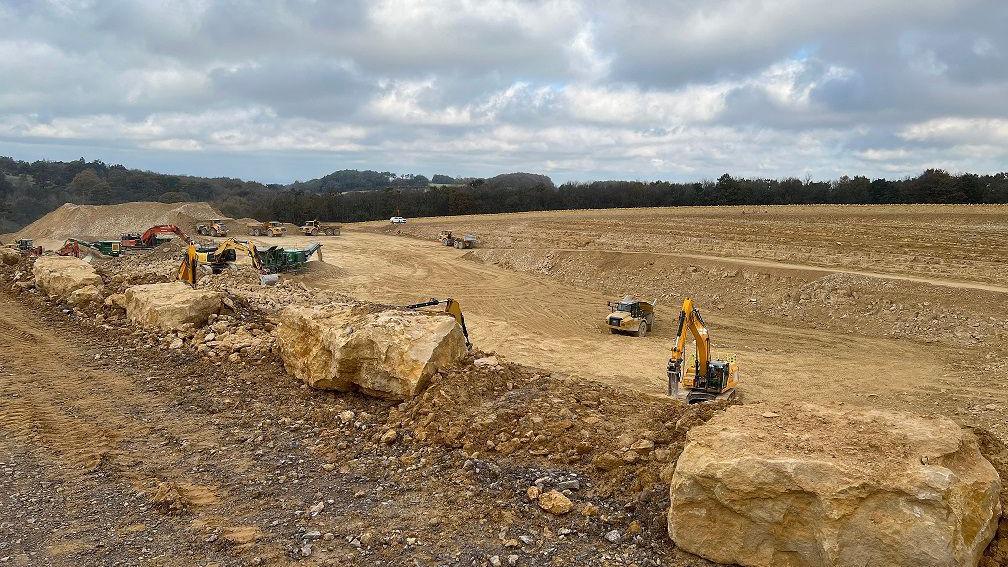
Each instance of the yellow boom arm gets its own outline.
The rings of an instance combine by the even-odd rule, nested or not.
[[[705,372],[710,360],[710,343],[708,331],[701,316],[690,298],[686,298],[683,303],[682,310],[679,317],[676,345],[673,349],[672,359],[682,362],[687,338],[687,331],[693,335],[696,345],[697,359],[700,371]]]

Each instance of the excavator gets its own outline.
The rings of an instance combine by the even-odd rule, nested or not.
[[[190,242],[179,269],[178,279],[187,283],[195,289],[198,276],[197,268],[200,263],[209,265],[213,273],[219,273],[224,270],[227,264],[236,260],[238,250],[248,254],[255,269],[262,272],[263,266],[256,248],[254,244],[233,239],[227,239],[215,247],[207,249],[198,247]]]
[[[198,262],[210,265],[212,273],[219,273],[226,267],[227,263],[236,261],[238,252],[244,252],[249,256],[255,269],[262,271],[263,267],[256,245],[252,243],[229,238],[210,248],[197,248],[196,252]]]
[[[467,349],[471,350],[472,347],[462,311],[459,302],[451,298],[441,300],[434,298],[429,299],[431,300],[411,305],[405,306],[406,309],[420,309],[428,307],[434,307],[444,303],[444,313],[452,316],[460,326],[464,336]]]
[[[736,398],[737,372],[737,364],[731,356],[728,360],[712,360],[709,334],[702,317],[690,298],[685,298],[679,318],[677,340],[667,367],[668,385],[669,395],[690,404],[723,399],[730,400]],[[687,333],[691,333],[695,341],[695,357],[692,373],[686,372],[684,366],[684,357],[687,338]]]
[[[188,244],[192,244],[192,240],[176,225],[157,225],[148,229],[142,235],[137,233],[126,233],[121,235],[121,246],[125,249],[144,250],[153,248],[159,244],[157,236],[161,234],[174,234]]]

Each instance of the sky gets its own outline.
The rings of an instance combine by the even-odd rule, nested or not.
[[[290,1],[258,2],[183,0],[140,2],[61,0],[46,2],[0,0],[0,154],[27,160],[97,159],[155,171],[285,182],[310,179],[341,168],[483,177],[510,171],[545,173],[556,181],[606,179],[708,180],[719,176],[836,178],[842,175],[899,178],[936,166],[953,172],[996,172],[1008,169],[1008,2],[997,0],[713,0],[516,2],[512,1]]]

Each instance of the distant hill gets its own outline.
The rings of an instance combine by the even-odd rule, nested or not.
[[[296,182],[288,186],[292,189],[315,192],[330,192],[363,191],[383,189],[391,187],[408,187],[425,188],[431,180],[422,175],[407,174],[401,175],[389,172],[380,172],[369,170],[362,171],[356,170],[339,170],[319,178],[301,182]],[[435,177],[448,177],[436,175]]]
[[[519,172],[496,175],[483,181],[482,187],[489,189],[499,189],[504,188],[523,189],[540,188],[555,189],[554,182],[546,175]]]

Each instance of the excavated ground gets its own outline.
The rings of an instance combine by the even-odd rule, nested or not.
[[[397,406],[352,395],[312,392],[285,375],[267,342],[219,357],[205,349],[170,349],[172,338],[136,332],[113,314],[65,312],[24,291],[0,293],[7,319],[0,327],[7,348],[0,355],[0,441],[7,454],[0,556],[25,564],[111,564],[274,563],[450,565],[517,564],[707,565],[674,549],[663,530],[668,485],[660,478],[678,456],[685,431],[717,408],[681,410],[661,396],[677,303],[684,294],[698,298],[720,353],[733,352],[743,363],[742,399],[859,405],[947,415],[979,433],[985,453],[1007,478],[1008,304],[1003,286],[1008,210],[1002,207],[778,207],[546,213],[412,220],[406,226],[360,225],[323,241],[323,260],[265,292],[244,266],[202,284],[227,291],[239,309],[226,332],[262,332],[283,304],[348,296],[393,305],[435,296],[461,299],[475,344],[503,362],[466,366],[438,377],[422,398]],[[661,300],[655,333],[643,339],[608,335],[601,326],[606,300],[630,292]],[[97,263],[115,291],[129,283],[168,280],[177,266],[173,251]],[[526,495],[538,479],[541,488],[564,488],[574,501],[574,512],[560,517],[541,511]],[[433,241],[441,228],[480,234],[484,246],[468,253],[446,248]],[[984,560],[985,567],[1008,562],[1008,526],[1005,521]],[[287,237],[262,242],[300,246],[310,239]],[[395,442],[380,442],[393,429]]]
[[[230,360],[166,346],[157,334],[133,328],[115,308],[75,310],[42,298],[35,290],[13,290],[5,283],[0,302],[7,317],[0,325],[0,444],[3,448],[0,560],[23,565],[240,564],[483,565],[487,564],[704,565],[708,563],[677,551],[663,534],[668,491],[658,477],[676,461],[688,428],[709,418],[718,408],[673,406],[660,399],[508,363],[495,363],[483,353],[473,353],[462,366],[436,378],[423,396],[399,405],[355,395],[313,391],[287,376],[275,354]],[[573,510],[564,516],[547,513],[528,497],[529,488],[562,490],[573,502]],[[239,300],[231,319],[255,322],[261,314]],[[2,269],[7,283],[28,266],[21,265]]]

